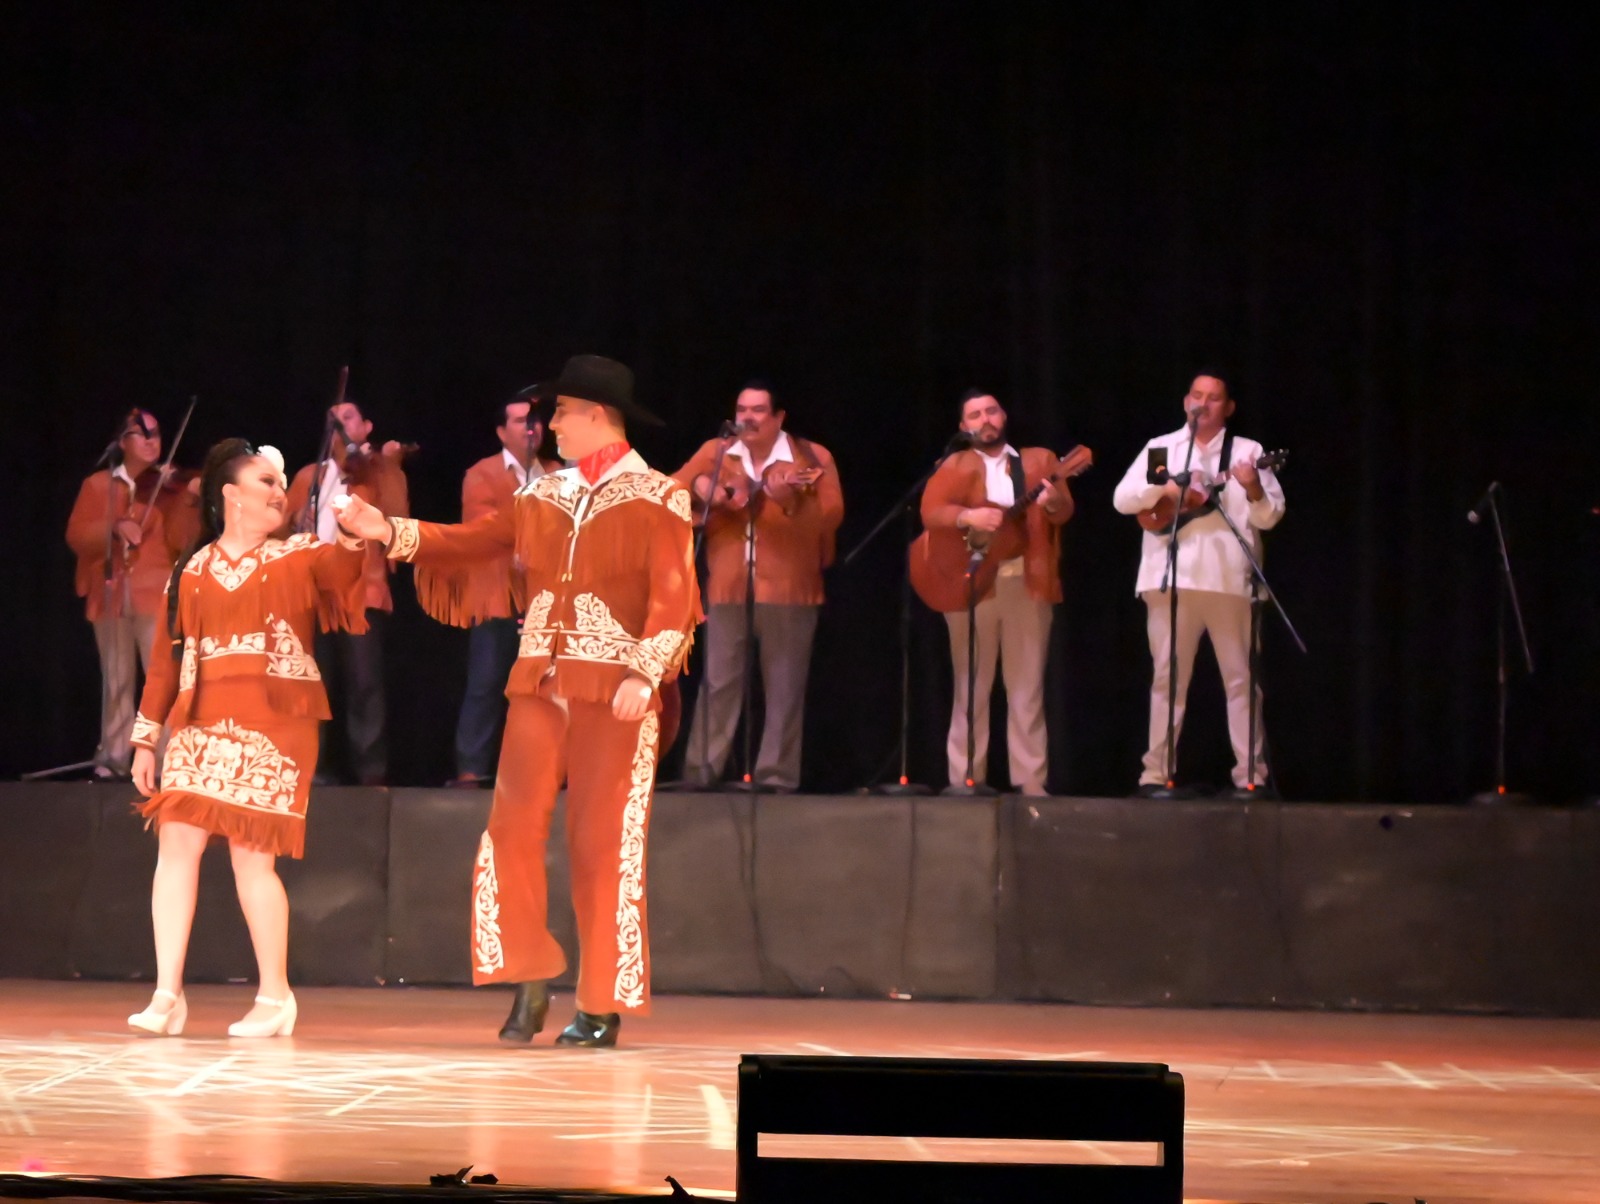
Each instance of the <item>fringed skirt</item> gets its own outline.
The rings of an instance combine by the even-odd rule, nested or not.
[[[158,790],[139,810],[155,827],[170,820],[192,825],[224,838],[279,855],[302,858],[308,797],[318,751],[318,723],[316,719],[281,719],[247,726],[230,719],[186,726],[173,733],[167,748]]]

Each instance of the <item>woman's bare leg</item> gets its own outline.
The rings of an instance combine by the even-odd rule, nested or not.
[[[153,879],[151,908],[157,966],[156,987],[176,997],[182,993],[186,954],[196,906],[200,862],[210,834],[203,829],[183,822],[169,821],[158,824],[158,860]],[[158,1013],[170,1010],[172,999],[162,998],[153,1002],[152,1009]]]
[[[231,841],[230,850],[238,897],[250,934],[258,966],[259,984],[258,992],[262,997],[278,1000],[286,999],[290,991],[287,976],[288,902],[282,882],[276,871],[274,853]],[[245,1022],[271,1018],[277,1009],[257,1004],[244,1018]]]

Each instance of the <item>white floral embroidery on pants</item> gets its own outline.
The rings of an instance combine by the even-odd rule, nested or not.
[[[624,1007],[635,1008],[643,1004],[647,985],[645,975],[645,937],[640,906],[644,893],[646,824],[654,777],[659,717],[652,711],[641,722],[631,771],[629,791],[623,817],[620,852],[617,922],[618,966],[614,994]]]

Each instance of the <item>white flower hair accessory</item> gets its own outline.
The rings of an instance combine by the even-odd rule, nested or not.
[[[268,461],[274,468],[284,488],[287,489],[288,485],[285,468],[285,463],[283,455],[276,447],[269,445],[262,445],[257,450],[257,454]]]

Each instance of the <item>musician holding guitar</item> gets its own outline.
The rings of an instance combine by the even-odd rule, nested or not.
[[[1007,745],[1012,787],[1027,795],[1045,795],[1048,761],[1043,682],[1054,605],[1063,600],[1060,573],[1060,527],[1072,517],[1075,505],[1066,480],[1093,463],[1088,449],[1078,448],[1061,460],[1045,448],[1014,449],[1006,442],[1007,414],[993,395],[975,388],[962,397],[959,425],[971,448],[950,456],[930,479],[922,494],[921,513],[925,531],[911,547],[909,568],[914,589],[929,606],[944,613],[949,628],[955,691],[947,747],[951,786],[962,786],[968,773],[969,570],[976,595],[976,665],[972,733],[972,783],[982,785],[987,775],[990,699],[998,660],[1003,668],[1007,694]],[[979,548],[987,553],[976,562],[971,553]]]
[[[819,608],[824,600],[823,571],[834,559],[836,533],[845,512],[838,470],[827,448],[784,430],[785,416],[766,381],[749,381],[736,398],[734,418],[721,437],[707,441],[673,476],[691,489],[704,531],[708,580],[704,675],[687,744],[681,788],[711,788],[721,779],[744,704],[741,696],[748,671],[745,658],[759,650],[765,717],[758,754],[743,769],[755,789],[787,793],[799,788],[805,693]],[[747,608],[747,579],[754,577],[753,605]]]
[[[327,413],[321,460],[301,468],[290,485],[286,507],[287,521],[279,537],[295,532],[315,532],[324,543],[336,542],[338,529],[332,499],[345,494],[359,496],[390,516],[409,516],[408,486],[402,460],[409,448],[392,440],[375,449],[369,440],[374,426],[358,404],[345,396],[342,375],[338,393]],[[344,631],[319,633],[314,656],[324,675],[338,681],[348,743],[349,776],[362,785],[383,785],[388,775],[382,641],[383,621],[393,607],[388,578],[394,567],[378,546],[369,544],[365,572],[368,631],[360,636]],[[324,781],[335,780],[329,768],[327,723],[323,725],[317,777]]]
[[[1222,376],[1207,372],[1195,377],[1184,399],[1185,426],[1147,442],[1114,491],[1115,509],[1136,517],[1144,530],[1136,593],[1146,604],[1148,636],[1153,665],[1148,744],[1136,794],[1157,798],[1172,789],[1168,754],[1169,698],[1176,693],[1171,712],[1174,746],[1181,729],[1185,698],[1201,634],[1209,637],[1224,681],[1230,736],[1236,761],[1232,776],[1236,791],[1266,785],[1268,773],[1257,689],[1254,782],[1250,776],[1252,577],[1246,554],[1218,509],[1224,510],[1260,558],[1260,533],[1277,525],[1285,511],[1284,496],[1273,469],[1284,453],[1265,454],[1260,444],[1226,430],[1236,405]],[[1174,636],[1169,595],[1163,589],[1169,569],[1169,541],[1176,509],[1177,521],[1177,623]],[[1170,690],[1173,639],[1176,643],[1176,692]],[[1186,490],[1175,479],[1187,463],[1192,475]]]

